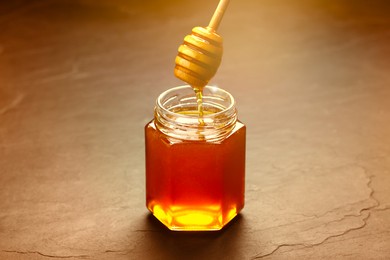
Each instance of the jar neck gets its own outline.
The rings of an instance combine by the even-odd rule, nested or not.
[[[237,120],[237,113],[234,99],[231,94],[224,90],[216,87],[206,86],[203,90],[203,98],[202,102],[203,110],[203,116],[199,116],[197,99],[194,90],[189,86],[180,86],[168,90],[162,93],[157,100],[155,110],[155,124],[160,131],[171,138],[182,140],[192,140],[197,141],[201,140],[208,141],[219,141],[226,137],[233,129]]]

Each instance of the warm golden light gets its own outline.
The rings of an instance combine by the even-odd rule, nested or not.
[[[153,213],[153,215],[171,230],[186,230],[190,231],[205,230],[220,230],[227,223],[237,215],[237,209],[234,207],[225,213],[224,213],[219,205],[207,205],[197,208],[185,206],[180,206],[164,207],[161,205],[153,205],[150,209]]]

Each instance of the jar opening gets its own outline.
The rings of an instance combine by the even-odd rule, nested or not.
[[[185,111],[197,111],[197,99],[194,93],[194,90],[190,86],[186,85],[173,88],[161,93],[157,100],[157,106],[166,111],[166,113],[175,114]],[[224,90],[217,87],[211,86],[206,86],[203,91],[203,106],[206,113],[203,117],[211,117],[216,116],[234,108],[235,104],[234,98],[231,94]],[[198,114],[185,114],[182,116],[198,117]]]
[[[203,90],[203,99],[202,103],[203,109],[203,116],[199,116],[197,99],[194,91],[189,85],[172,88],[162,93],[157,99],[155,111],[155,117],[158,129],[169,136],[181,139],[190,140],[195,140],[204,139],[209,140],[219,138],[229,132],[235,124],[237,117],[234,98],[231,94],[221,88],[210,86],[206,86]],[[201,118],[202,124],[199,123]]]

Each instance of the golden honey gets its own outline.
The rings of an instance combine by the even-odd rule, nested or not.
[[[146,205],[156,218],[171,230],[219,230],[238,214],[244,206],[245,168],[245,145],[246,129],[245,125],[238,121],[233,97],[222,89],[206,86],[203,90],[202,107],[203,111],[202,122],[199,121],[198,98],[194,94],[193,89],[187,85],[169,90],[160,95],[157,101],[154,119],[145,126],[146,154]]]

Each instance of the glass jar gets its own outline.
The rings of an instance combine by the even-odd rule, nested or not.
[[[165,91],[158,97],[155,108],[154,119],[145,126],[146,170],[146,201],[147,207],[153,215],[171,230],[219,230],[223,227],[239,213],[244,205],[245,159],[245,149],[246,129],[245,125],[238,121],[234,98],[226,91],[216,87],[206,86],[203,91],[203,116],[199,117],[197,99],[192,88],[188,86],[180,86]]]

